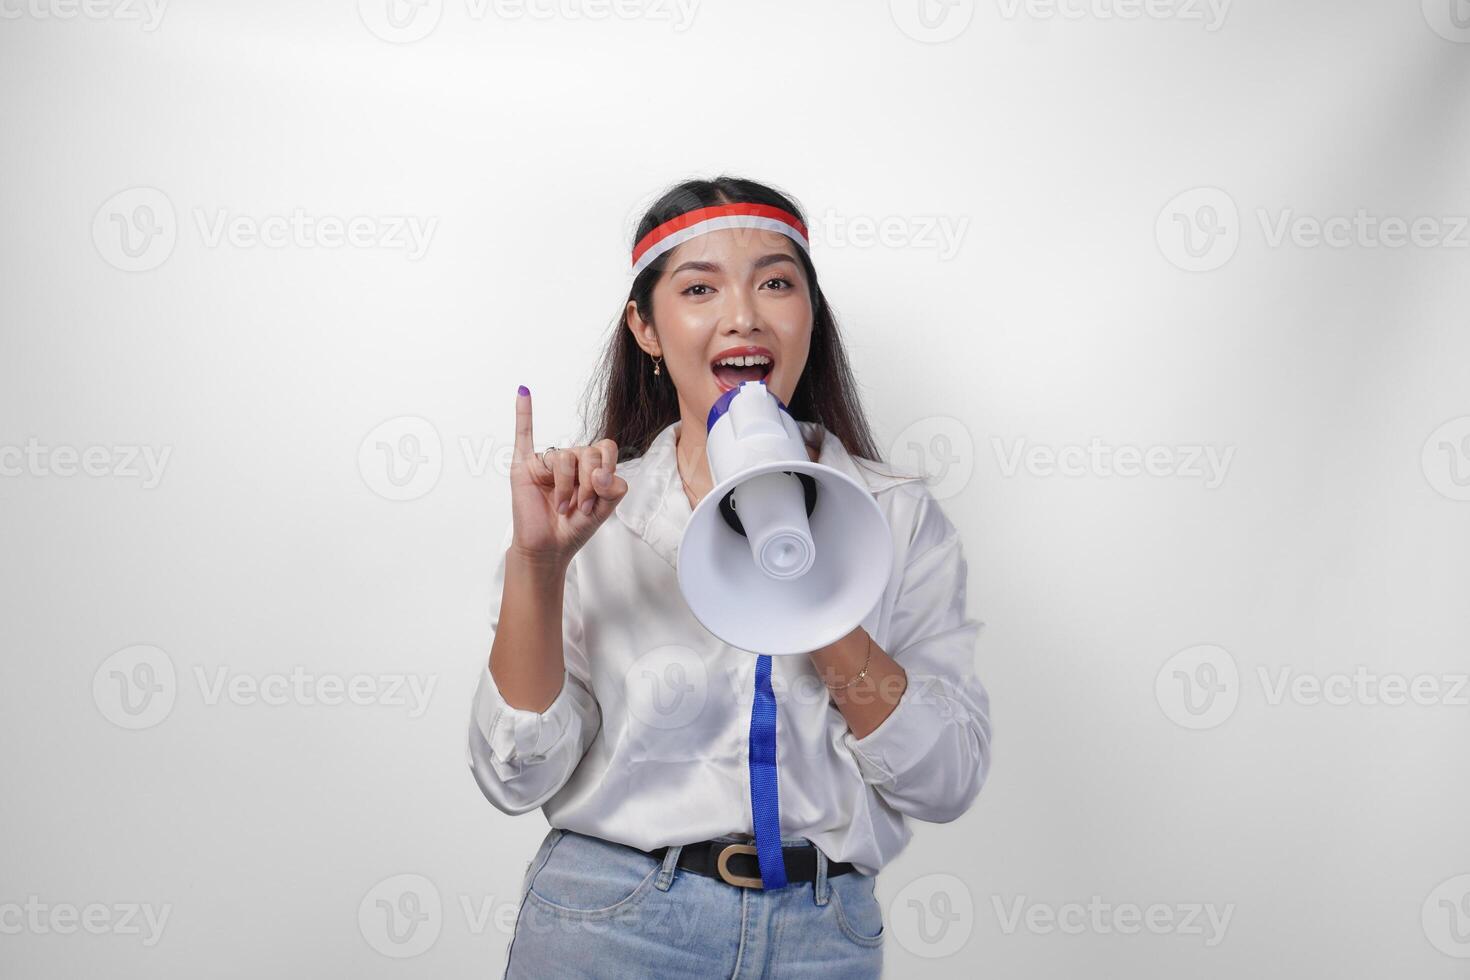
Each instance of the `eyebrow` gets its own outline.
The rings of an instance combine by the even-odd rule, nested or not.
[[[681,264],[670,272],[671,276],[687,269],[708,272],[720,272],[722,267],[717,263],[700,260],[690,260]],[[796,263],[795,257],[786,253],[772,253],[761,257],[753,263],[753,268],[760,269],[784,261]]]

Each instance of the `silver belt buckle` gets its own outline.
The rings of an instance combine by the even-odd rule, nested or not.
[[[719,877],[727,883],[741,887],[754,888],[763,888],[763,880],[759,877],[753,877],[734,874],[729,869],[728,864],[731,854],[742,854],[757,855],[757,848],[751,844],[729,843],[722,846],[717,857],[716,868]]]

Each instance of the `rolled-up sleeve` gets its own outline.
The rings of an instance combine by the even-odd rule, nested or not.
[[[601,710],[590,688],[574,560],[568,570],[563,601],[564,674],[561,691],[543,713],[508,705],[498,688],[486,662],[482,664],[472,706],[467,755],[468,764],[484,796],[499,809],[510,814],[520,814],[540,807],[560,790],[577,767],[601,725]],[[491,633],[498,629],[506,560],[503,550],[492,587]]]
[[[991,733],[988,693],[974,671],[978,637],[985,624],[966,615],[967,566],[958,532],[925,487],[918,508],[915,531],[889,631],[886,650],[905,670],[908,685],[896,706],[878,727],[859,740],[850,731],[843,737],[864,777],[894,809],[920,820],[948,823],[971,807],[990,771]]]

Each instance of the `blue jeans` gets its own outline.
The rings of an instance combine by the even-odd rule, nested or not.
[[[863,980],[880,977],[884,926],[874,890],[875,878],[855,871],[829,878],[826,857],[818,851],[816,880],[769,891],[735,886],[675,867],[681,848],[673,845],[660,861],[636,849],[567,830],[551,828],[523,877],[519,912],[507,959],[506,980],[560,978],[767,978]],[[782,838],[784,844],[802,844],[803,838]]]

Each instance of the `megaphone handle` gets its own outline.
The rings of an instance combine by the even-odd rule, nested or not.
[[[757,657],[748,754],[752,809],[752,822],[763,889],[783,888],[787,883],[781,840],[776,744],[777,724],[776,704],[771,682],[771,655],[765,654]]]
[[[736,488],[733,488],[720,498],[719,507],[720,515],[731,529],[742,536],[748,536],[737,513],[734,498]],[[803,486],[806,514],[809,520],[814,510],[817,499],[817,487],[815,479],[807,473],[793,473],[789,471],[782,471],[785,475],[798,477]]]

